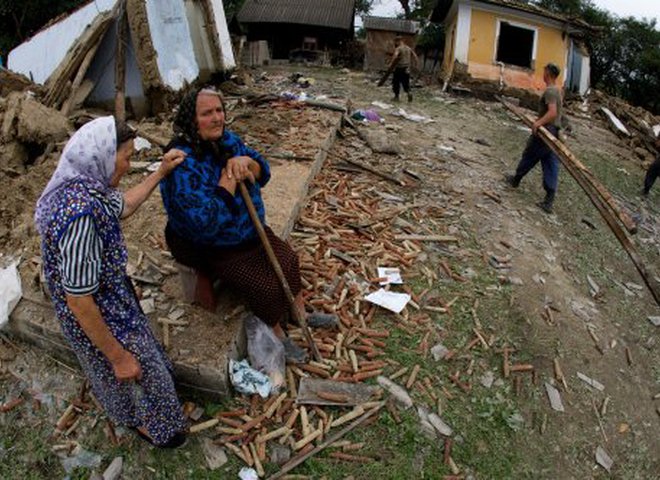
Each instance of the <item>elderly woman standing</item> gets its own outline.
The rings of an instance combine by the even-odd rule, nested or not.
[[[258,153],[245,145],[237,135],[225,129],[225,113],[222,98],[215,90],[205,88],[191,91],[183,99],[174,122],[175,135],[169,146],[185,151],[186,158],[180,167],[161,183],[161,193],[168,216],[166,240],[176,260],[203,273],[213,280],[217,280],[241,294],[254,314],[266,323],[283,342],[288,361],[303,362],[307,354],[289,339],[282,328],[286,315],[291,308],[249,216],[246,205],[238,190],[239,183],[245,181],[252,201],[263,224],[265,217],[265,209],[261,191],[270,178],[270,168],[267,161]],[[298,258],[290,246],[275,235],[269,227],[264,226],[296,300],[295,308],[304,309]]]
[[[127,252],[119,222],[120,218],[127,218],[145,201],[160,181],[184,160],[185,153],[171,150],[164,157],[159,169],[123,195],[116,189],[122,176],[127,172],[134,145],[135,132],[109,115],[90,122],[77,131],[66,145],[56,170],[37,204],[35,218],[38,230],[41,235],[44,270],[53,303],[65,337],[71,345],[89,381],[94,394],[114,422],[135,429],[140,436],[156,446],[170,448],[180,446],[185,439],[186,424],[171,375],[171,366],[151,330],[126,273]]]

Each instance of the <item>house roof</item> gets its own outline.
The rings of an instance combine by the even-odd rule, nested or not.
[[[365,16],[363,19],[363,25],[366,30],[379,30],[396,32],[401,33],[416,34],[419,28],[419,22],[409,20],[394,18],[370,16]]]
[[[279,23],[312,25],[335,28],[348,29],[352,28],[355,11],[356,0],[246,0],[237,17],[240,23]]]
[[[592,29],[593,27],[582,19],[571,17],[554,12],[535,5],[516,0],[476,0],[477,3],[481,3],[510,8],[516,10],[534,14],[561,22],[568,23],[584,29]],[[438,0],[430,18],[431,22],[443,22],[448,14],[453,4],[456,0]]]

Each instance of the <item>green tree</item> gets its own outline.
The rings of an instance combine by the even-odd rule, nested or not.
[[[0,51],[5,53],[19,44],[33,34],[51,19],[83,3],[85,0],[25,0],[21,1],[7,0],[0,0]]]
[[[626,100],[635,105],[641,106],[656,114],[660,114],[660,32],[655,20],[638,20],[632,17],[620,18],[605,10],[599,8],[590,0],[535,0],[534,4],[555,12],[580,18],[597,28],[587,39],[591,52],[592,77],[591,82],[593,86]]]
[[[426,19],[436,5],[437,1],[435,0],[398,0],[404,12],[403,17],[406,19]]]

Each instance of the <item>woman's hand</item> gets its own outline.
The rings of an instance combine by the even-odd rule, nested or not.
[[[138,361],[134,355],[127,350],[124,349],[117,358],[111,361],[115,377],[121,382],[124,381],[139,381],[142,376],[142,370]]]
[[[187,155],[186,153],[178,149],[172,149],[163,155],[161,163],[158,170],[162,177],[166,177],[168,175],[179,165],[183,162]]]
[[[235,177],[230,176],[228,168],[222,169],[220,180],[219,179],[218,186],[222,187],[226,190],[232,195],[234,195],[237,187],[238,186],[238,182]]]
[[[256,182],[255,176],[251,168],[251,166],[254,161],[250,157],[244,156],[241,156],[235,157],[229,159],[225,168],[228,178],[240,182],[248,179],[252,184]]]

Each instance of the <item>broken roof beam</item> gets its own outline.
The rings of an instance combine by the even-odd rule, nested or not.
[[[98,43],[101,41],[117,14],[116,8],[109,12],[105,12],[101,14],[95,19],[74,44],[58,67],[50,76],[46,82],[47,93],[44,99],[44,104],[52,108],[57,108],[66,99],[69,92],[69,82],[72,82],[72,77],[77,74],[91,49],[98,48]]]

